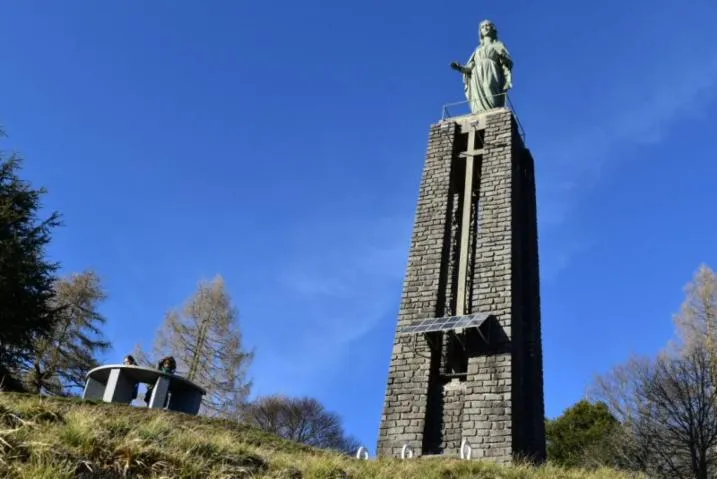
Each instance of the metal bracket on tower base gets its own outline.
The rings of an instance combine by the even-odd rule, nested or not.
[[[461,346],[464,351],[467,349],[466,344],[464,340],[464,332],[462,328],[461,328],[451,331],[451,332]]]
[[[401,451],[401,459],[403,460],[407,459],[411,459],[414,457],[414,453],[412,448],[407,444],[404,444]]]
[[[486,345],[490,345],[490,341],[491,323],[492,322],[488,321],[482,325],[476,328],[477,332]],[[487,329],[486,334],[484,334],[483,329],[482,331],[483,327]]]
[[[367,448],[363,446],[362,446],[357,450],[356,457],[357,459],[362,460],[368,460],[369,456]]]
[[[472,447],[467,439],[468,438],[463,438],[461,443],[460,450],[460,458],[463,460],[470,460],[472,455]]]
[[[424,333],[424,337],[429,346],[430,349],[434,351],[438,349],[440,345],[435,343],[439,342],[438,341],[434,341],[435,336],[430,333]]]

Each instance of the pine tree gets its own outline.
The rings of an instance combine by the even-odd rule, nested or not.
[[[46,189],[34,189],[17,175],[22,162],[15,154],[5,159],[0,154],[0,326],[0,381],[4,388],[16,389],[20,386],[14,373],[30,351],[35,340],[51,331],[56,319],[50,303],[53,293],[52,285],[58,265],[46,260],[45,249],[51,239],[51,231],[61,224],[59,214],[54,212],[44,219],[37,217],[42,206],[40,200]]]
[[[253,359],[254,353],[245,351],[243,347],[242,336],[238,326],[238,314],[227,292],[222,278],[218,276],[210,282],[200,282],[197,291],[180,310],[173,310],[168,313],[163,324],[157,334],[154,347],[154,361],[171,354],[177,361],[177,373],[198,384],[207,390],[202,405],[202,414],[235,417],[245,403],[251,389],[251,382],[247,380],[247,370]],[[138,349],[136,356],[143,362],[147,361],[146,356]]]

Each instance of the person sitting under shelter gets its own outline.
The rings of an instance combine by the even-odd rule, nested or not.
[[[160,361],[158,365],[159,370],[170,374],[174,374],[176,370],[176,360],[171,356],[167,356]]]
[[[123,365],[128,366],[137,366],[137,362],[136,361],[132,355],[127,355],[124,359],[123,361]],[[135,382],[133,386],[133,389],[132,400],[136,399],[138,395],[138,389],[139,383]]]
[[[157,368],[161,371],[170,374],[174,374],[176,370],[176,360],[171,356],[167,356],[159,361]],[[148,385],[144,398],[145,403],[149,404],[152,395],[153,387],[152,385]],[[163,406],[166,407],[169,399],[169,395],[168,395]]]

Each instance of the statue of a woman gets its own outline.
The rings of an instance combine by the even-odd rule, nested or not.
[[[455,62],[451,63],[452,68],[463,73],[464,87],[465,93],[473,113],[484,111],[505,106],[506,102],[507,91],[512,87],[512,71],[513,63],[509,53],[504,44],[498,40],[498,34],[495,26],[490,20],[484,20],[480,25],[479,30],[480,44],[465,65]]]

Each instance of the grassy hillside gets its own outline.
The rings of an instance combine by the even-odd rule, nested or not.
[[[618,479],[626,476],[606,470],[589,473],[577,470],[565,470],[548,466],[536,469],[528,467],[505,467],[453,459],[379,460],[362,461],[292,443],[250,428],[227,422],[141,408],[65,399],[46,399],[28,395],[0,393],[0,477],[38,479],[146,477],[181,478],[381,478],[549,478]]]

